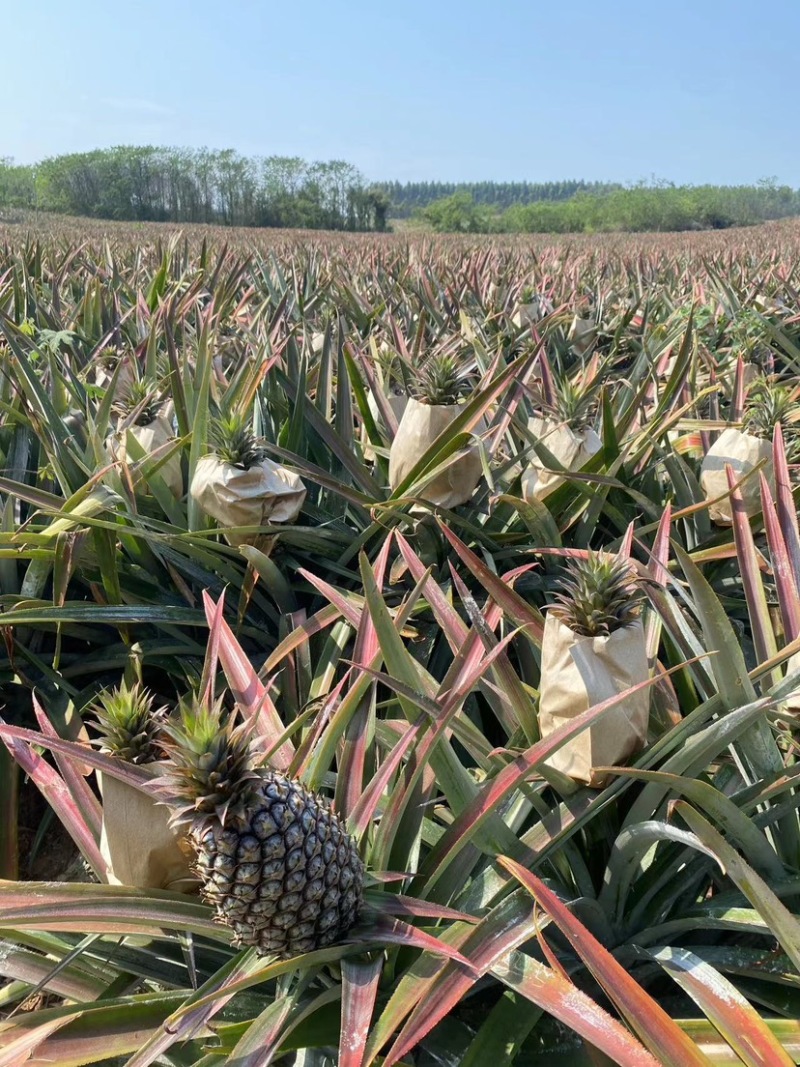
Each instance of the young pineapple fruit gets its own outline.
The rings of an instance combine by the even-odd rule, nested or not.
[[[565,573],[558,581],[559,590],[550,611],[575,634],[592,637],[611,634],[630,625],[640,614],[643,595],[629,562],[618,557],[589,552],[586,559],[570,558]]]
[[[192,872],[193,851],[185,836],[170,828],[168,813],[151,792],[145,792],[108,774],[98,775],[103,800],[100,849],[106,863],[109,883],[190,892],[196,889],[196,880]],[[102,739],[101,750],[127,763],[147,767],[155,781],[163,771],[165,709],[154,709],[152,697],[139,685],[127,686],[124,682],[119,688],[101,693],[93,709]]]
[[[256,438],[249,422],[240,412],[216,418],[211,424],[209,437],[211,452],[198,461],[190,489],[191,494],[203,511],[224,527],[258,526],[295,521],[300,513],[306,494],[304,484],[297,475],[270,460]],[[232,545],[238,546],[258,539],[258,534],[225,533],[226,540]]]
[[[444,433],[461,410],[459,402],[471,390],[472,374],[453,353],[441,352],[432,355],[413,377],[410,389],[411,394],[391,446],[389,458],[389,478],[392,491],[401,485],[439,436]],[[416,495],[432,504],[450,509],[464,503],[472,496],[483,472],[478,447],[470,447],[439,474],[426,482]]]
[[[160,735],[165,721],[164,709],[154,710],[151,695],[139,685],[129,686],[124,682],[118,688],[101,692],[93,709],[97,728],[102,738],[101,750],[135,765],[152,763],[163,757]]]
[[[145,456],[175,440],[172,425],[161,393],[156,384],[146,379],[132,380],[112,406],[120,421],[118,431],[109,437],[106,443],[106,449],[114,460],[125,462],[129,461],[130,440],[134,440]],[[157,473],[175,497],[180,498],[183,494],[183,478],[180,454],[175,450],[159,467]]]
[[[571,559],[559,583],[560,591],[546,616],[542,645],[539,714],[540,733],[544,739],[559,730],[590,709],[609,700],[617,700],[598,722],[591,724],[554,752],[547,762],[548,766],[592,787],[604,785],[608,774],[598,769],[624,762],[646,743],[649,718],[650,691],[642,685],[650,677],[641,609],[642,593],[628,560],[613,556],[589,553],[587,560]]]
[[[254,946],[262,953],[288,957],[328,945],[347,933],[357,919],[361,903],[364,869],[354,841],[324,800],[282,774],[257,766],[248,724],[235,727],[230,718],[224,718],[221,709],[195,700],[182,704],[179,722],[166,725],[171,769],[163,780],[162,797],[174,811],[173,824],[186,829],[195,845],[202,897],[215,908],[216,919],[233,929],[237,944]]]

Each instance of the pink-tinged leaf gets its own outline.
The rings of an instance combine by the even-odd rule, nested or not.
[[[181,1009],[167,1018],[159,1029],[126,1063],[124,1067],[149,1067],[177,1042],[188,1040],[204,1028],[208,1021],[224,1007],[236,993],[227,989],[231,984],[254,973],[263,968],[263,962],[251,948],[240,957],[236,957],[223,967],[187,1000]],[[208,997],[211,993],[216,994],[214,1001],[188,1010],[193,1001]]]
[[[777,423],[773,436],[773,461],[776,489],[776,502],[778,518],[786,545],[794,577],[795,588],[800,589],[800,532],[794,499],[792,482],[786,458],[782,427]]]
[[[348,959],[342,961],[341,1006],[341,1024],[338,1055],[338,1067],[362,1067],[371,1020],[375,1005],[383,964],[383,959],[379,956],[373,960],[364,962]]]
[[[54,753],[55,762],[65,784],[87,827],[98,844],[101,836],[102,818],[102,811],[100,803],[86,781],[84,769],[78,767],[75,761]],[[39,702],[34,692],[32,698],[36,717],[43,734],[48,737],[55,738],[59,736]]]
[[[328,604],[300,626],[288,634],[270,654],[261,670],[260,674],[265,677],[280,667],[284,659],[314,636],[333,624],[342,616],[339,611],[333,604]]]
[[[404,724],[405,732],[381,765],[350,812],[348,818],[348,826],[351,832],[359,837],[363,835],[370,825],[381,799],[398,769],[405,755],[417,741],[424,728],[428,728],[423,718],[413,725]]]
[[[786,1051],[754,1008],[732,983],[713,967],[689,950],[672,946],[660,949],[653,949],[649,953],[693,1000],[738,1055],[742,1062],[750,1067],[794,1067],[795,1060]]]
[[[644,1043],[665,1067],[712,1067],[709,1060],[651,996],[647,994],[612,955],[570,911],[566,905],[535,875],[507,857],[499,857],[500,864],[519,881],[549,915],[593,974],[600,985]]]
[[[732,399],[731,408],[731,420],[736,421],[741,420],[744,410],[745,393],[744,370],[744,362],[741,355],[738,355],[736,364],[734,392]]]
[[[257,731],[268,747],[274,744],[284,731],[284,726],[269,694],[224,618],[219,618],[219,657],[229,686],[236,702],[246,718],[255,718]],[[284,771],[290,766],[294,753],[294,746],[287,740],[273,751],[272,762],[275,769]],[[211,613],[212,600],[204,598],[207,616]]]
[[[734,539],[758,662],[763,662],[771,658],[777,651],[772,622],[760,573],[755,543],[741,492],[735,485],[735,477],[731,467],[727,464],[725,469],[731,493],[730,497]]]
[[[2,1045],[0,1049],[0,1067],[19,1067],[31,1061],[39,1046],[53,1033],[71,1021],[68,1017],[52,1020],[27,1030],[19,1036],[13,1037],[4,1037],[0,1034]]]
[[[86,861],[101,881],[106,881],[106,866],[100,852],[97,839],[84,818],[64,779],[32,748],[30,743],[19,738],[3,735],[2,740],[11,755],[38,788],[73,840]]]
[[[627,560],[630,558],[633,542],[635,524],[631,522],[626,530],[626,532],[621,541],[618,553],[619,557]]]
[[[478,918],[462,911],[424,900],[420,900],[400,894],[381,894],[380,903],[375,905],[376,909],[384,914],[472,923],[478,923]]]
[[[362,936],[363,940],[381,945],[392,944],[420,949],[455,962],[464,967],[474,981],[477,976],[473,963],[455,948],[436,937],[398,919],[379,915],[375,922]]]
[[[352,603],[351,597],[347,596],[325,581],[303,568],[298,568],[298,574],[304,578],[319,592],[328,599],[338,612],[342,616],[355,628],[359,627],[363,611]]]
[[[592,1060],[592,1047],[597,1048],[621,1067],[663,1067],[662,1061],[655,1059],[622,1024],[597,1005],[590,997],[557,971],[550,970],[533,958],[518,951],[513,951],[504,959],[491,967],[491,974],[505,985],[547,1012],[585,1040],[589,1046],[587,1053]]]
[[[493,573],[481,561],[450,529],[440,522],[440,527],[445,537],[451,544],[460,558],[501,608],[517,625],[523,627],[540,645],[544,632],[544,625],[541,613],[505,584],[504,579]]]
[[[221,625],[223,618],[225,594],[224,589],[216,605],[206,590],[203,590],[203,602],[209,629],[209,636],[199,690],[202,698],[210,703],[214,703],[215,695],[214,688],[219,656]]]
[[[762,472],[761,479],[761,493],[764,524],[775,581],[776,588],[786,640],[791,641],[800,636],[800,588],[797,583],[769,485]]]
[[[9,726],[0,719],[0,737],[7,742],[15,740],[24,742],[28,745],[35,745],[63,755],[81,764],[86,764],[141,791],[151,793],[154,775],[147,770],[146,766],[129,764],[115,757],[94,751],[81,744],[54,737],[50,737],[25,728]]]

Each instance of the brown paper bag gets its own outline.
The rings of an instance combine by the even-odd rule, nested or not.
[[[543,295],[536,295],[531,301],[520,304],[512,317],[512,324],[518,329],[535,325],[548,315],[552,313],[554,309],[551,301]]]
[[[198,885],[198,879],[192,872],[194,852],[186,836],[169,828],[170,811],[165,805],[157,803],[156,798],[110,776],[97,773],[103,801],[100,849],[107,866],[109,884],[115,884],[190,892]],[[165,772],[166,764],[148,764],[156,778]]]
[[[300,513],[307,491],[299,476],[268,459],[246,471],[224,462],[213,455],[207,455],[198,461],[190,489],[191,495],[205,512],[223,526],[257,526],[294,522]],[[254,542],[259,534],[225,534],[226,541],[234,547]]]
[[[117,396],[124,396],[133,384],[135,380],[135,373],[131,356],[122,357],[122,368],[119,373],[115,392]],[[107,388],[113,379],[114,369],[104,366],[99,360],[94,367],[94,384],[101,388]]]
[[[643,625],[640,618],[630,625],[607,636],[587,637],[576,635],[552,613],[547,613],[542,647],[539,722],[542,738],[546,737],[590,708],[649,678]],[[596,787],[602,786],[609,777],[594,773],[594,767],[620,764],[646,744],[649,715],[650,693],[646,688],[626,698],[604,715],[596,725],[591,725],[562,747],[547,761],[547,765],[577,780]]]
[[[390,451],[389,477],[392,490],[401,484],[439,435],[443,432],[462,410],[461,405],[429,405],[410,398],[404,412]],[[482,468],[478,446],[473,446],[457,459],[453,460],[448,468],[430,480],[418,494],[421,498],[435,505],[450,508],[463,504],[471,497],[481,477]]]
[[[110,456],[115,460],[124,461],[128,460],[128,452],[127,441],[129,436],[133,438],[146,455],[150,455],[159,447],[174,439],[174,434],[170,419],[166,413],[158,416],[153,422],[143,426],[137,425],[130,425],[126,431],[120,431],[107,439],[106,448]],[[160,475],[171,492],[178,500],[183,494],[183,480],[180,453],[176,451],[161,465],[156,473]]]
[[[735,428],[730,427],[724,430],[708,451],[702,462],[700,474],[700,483],[707,501],[730,491],[725,468],[730,465],[737,481],[760,463],[766,461],[762,469],[770,484],[773,480],[772,446],[770,441],[753,436]],[[739,487],[748,517],[761,512],[760,478],[755,475]],[[712,521],[719,525],[732,525],[732,512],[730,498],[726,497],[709,508],[709,515]]]
[[[406,394],[385,396],[387,403],[398,422],[398,427],[410,399]],[[364,459],[368,462],[374,462],[376,457],[374,449],[369,440],[366,430],[362,425],[361,434],[361,439],[364,455]],[[376,399],[371,391],[367,399],[368,407],[374,419],[379,427],[383,427],[383,420]]]
[[[568,333],[568,338],[574,351],[579,355],[586,354],[596,339],[597,335],[597,325],[594,319],[588,318],[581,318],[575,315]]]
[[[578,471],[601,449],[602,443],[596,432],[590,428],[576,434],[569,426],[551,419],[536,417],[528,421],[528,429],[554,456],[566,470]],[[522,497],[528,502],[543,500],[564,482],[564,477],[547,469],[544,462],[533,452],[529,459],[529,465],[522,475]]]

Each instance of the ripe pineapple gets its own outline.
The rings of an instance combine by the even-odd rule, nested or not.
[[[353,840],[322,799],[282,774],[258,766],[246,723],[235,728],[230,718],[224,719],[220,708],[194,700],[181,706],[180,722],[166,724],[171,768],[162,780],[161,797],[173,810],[173,825],[186,829],[196,849],[202,897],[216,908],[216,919],[234,929],[237,945],[255,945],[260,952],[288,957],[328,945],[345,934],[356,921],[361,903],[364,868]]]
[[[136,765],[152,763],[163,757],[163,751],[159,738],[165,719],[164,709],[154,710],[152,696],[138,684],[130,687],[124,682],[117,689],[102,691],[92,709],[96,719],[96,725],[102,736],[101,750]]]
[[[630,625],[640,614],[643,594],[629,561],[615,556],[590,552],[586,560],[574,558],[567,561],[567,573],[558,580],[560,589],[549,611],[575,634],[583,636],[598,636],[611,634]]]

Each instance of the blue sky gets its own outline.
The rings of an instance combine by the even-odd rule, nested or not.
[[[97,0],[0,1],[0,153],[26,163],[51,154],[126,143],[230,147],[247,154],[288,154],[313,159],[346,158],[370,179],[541,180],[572,178],[632,181],[653,176],[681,182],[751,182],[767,175],[800,187],[800,121],[797,116],[797,43],[800,38],[800,0],[650,0],[549,0],[460,0],[363,0],[276,2],[272,0],[131,0],[127,5]]]

